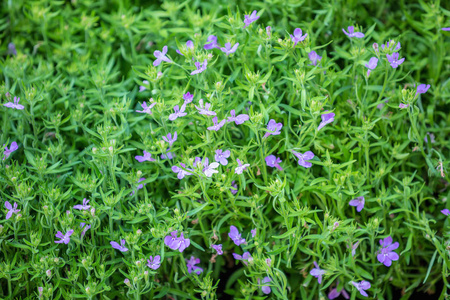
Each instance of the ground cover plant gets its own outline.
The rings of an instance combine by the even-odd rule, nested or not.
[[[450,127],[450,5],[436,1],[249,1],[167,1],[159,2],[115,0],[29,1],[2,1],[0,15],[0,103],[0,207],[0,298],[9,299],[408,299],[414,296],[448,300],[450,239],[449,169]]]

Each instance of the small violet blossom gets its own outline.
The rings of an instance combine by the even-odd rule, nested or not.
[[[322,57],[318,55],[315,51],[312,51],[308,53],[308,56],[310,60],[312,63],[312,65],[317,66],[317,64],[322,58]]]
[[[155,159],[151,157],[152,154],[148,152],[147,153],[144,149],[143,154],[145,155],[141,156],[135,156],[135,159],[139,162],[141,163],[145,161],[155,161]]]
[[[294,47],[296,46],[298,42],[302,42],[307,36],[309,34],[305,33],[302,37],[302,30],[300,28],[296,28],[294,31],[294,35],[290,35],[291,38],[294,43]]]
[[[423,94],[427,92],[430,87],[430,85],[423,84],[419,84],[421,85],[418,85],[416,92],[416,97],[419,94]]]
[[[313,152],[309,151],[308,151],[303,154],[293,151],[293,153],[299,160],[298,159],[298,164],[303,167],[308,168],[312,167],[312,163],[306,161],[313,159],[315,155],[314,154]]]
[[[136,191],[143,188],[145,184],[139,184],[136,189]],[[137,183],[139,183],[146,180],[146,178],[140,178]],[[135,191],[132,191],[130,195],[131,196],[133,196],[135,193]]]
[[[81,224],[80,222],[80,227],[83,228],[81,235],[82,238],[86,233],[88,229],[89,230],[91,227],[92,226],[83,222]]]
[[[177,133],[175,130],[174,136],[173,134],[173,138],[171,133],[168,133],[167,136],[164,136],[162,137],[165,142],[169,143],[170,147],[171,147],[173,143],[177,140]]]
[[[267,26],[266,29],[266,33],[269,38],[271,37],[271,26]]]
[[[433,143],[435,143],[435,135],[432,133],[427,132],[425,138],[424,136],[424,140],[427,144],[428,142],[428,140],[427,136],[431,137],[430,138],[430,142]]]
[[[404,109],[409,107],[409,104],[406,104],[400,103],[399,106],[400,109]]]
[[[363,33],[359,32],[354,32],[354,26],[350,26],[346,29],[348,29],[348,34],[343,28],[342,30],[348,37],[352,38],[354,37],[359,38],[363,38],[365,35]]]
[[[194,45],[193,41],[189,40],[186,43],[186,49],[194,49]],[[180,50],[177,49],[176,52],[181,55],[184,56],[184,54],[182,54]]]
[[[222,255],[223,254],[222,245],[223,244],[219,244],[217,245],[211,245],[211,246],[215,251],[216,249],[216,251],[218,255]]]
[[[448,209],[444,209],[440,211],[442,212],[440,213],[442,213],[447,216],[449,216],[450,214],[450,210]]]
[[[254,22],[260,18],[260,16],[257,16],[257,12],[258,11],[254,10],[251,15],[244,15],[244,22],[245,24],[243,28],[245,28],[249,26],[250,24]]]
[[[273,119],[271,119],[268,124],[267,127],[268,133],[267,131],[263,138],[266,138],[271,135],[278,135],[281,133],[281,129],[283,126],[284,125],[280,122],[281,123],[275,123],[277,122]]]
[[[445,27],[447,28],[442,28],[443,31],[450,31],[450,27]]]
[[[203,271],[203,269],[195,265],[200,263],[200,259],[193,256],[189,259],[190,260],[186,259],[186,263],[188,271],[189,275],[190,274],[193,272],[198,275],[200,275]]]
[[[224,166],[228,164],[228,162],[227,158],[229,158],[231,154],[230,150],[228,150],[222,151],[221,149],[217,149],[215,152],[215,161],[219,163]]]
[[[70,241],[70,236],[73,234],[74,230],[72,229],[68,231],[67,232],[65,235],[60,231],[59,230],[55,236],[60,239],[59,241],[55,241],[55,243],[61,243],[68,244]]]
[[[177,231],[174,231],[164,238],[164,242],[166,246],[173,250],[178,250],[182,253],[190,244],[190,239],[188,239],[184,238],[184,234],[182,232],[180,236],[181,237],[177,237]]]
[[[170,149],[171,148],[167,149],[167,153],[163,154],[161,154],[160,158],[164,160],[167,159],[173,159],[175,156],[175,154],[171,152],[170,151],[169,153]]]
[[[346,299],[350,299],[350,297],[346,290],[343,287],[342,290],[338,292],[337,289],[338,288],[333,288],[328,295],[328,298],[331,300],[338,298],[341,294]]]
[[[195,96],[189,93],[191,92],[187,92],[187,93],[183,95],[183,99],[185,100],[185,104],[188,104],[192,102],[194,97]]]
[[[13,102],[9,102],[4,104],[5,107],[13,108],[14,109],[23,110],[24,108],[24,106],[19,104],[20,98],[18,97],[14,97],[14,98]]]
[[[318,131],[324,127],[324,126],[333,122],[334,121],[335,113],[325,113],[327,114],[322,114],[321,117],[322,120],[318,127]]]
[[[357,212],[359,212],[364,208],[365,202],[365,198],[362,196],[354,199],[349,202],[349,205],[352,206],[356,207]]]
[[[153,256],[150,256],[148,260],[147,258],[147,265],[150,269],[157,270],[160,266],[161,262],[161,258],[160,255],[156,255],[153,259]]]
[[[223,52],[224,52],[227,56],[233,53],[235,53],[235,52],[237,49],[239,45],[239,43],[237,43],[233,46],[231,46],[231,43],[227,43],[224,45],[226,46],[219,49]]]
[[[144,101],[141,105],[142,109],[143,109],[142,111],[136,110],[136,112],[141,113],[145,113],[151,115],[152,113],[151,109],[156,105],[156,102],[153,102],[153,100],[151,97],[150,101],[150,105],[146,105],[148,104]]]
[[[280,162],[281,164],[282,160],[274,155],[270,155],[265,158],[265,159],[267,166],[272,167],[272,168],[275,167],[279,170],[281,171],[283,170],[279,164]]]
[[[125,247],[125,243],[126,243],[125,239],[121,239],[120,242],[120,244],[114,241],[111,241],[110,243],[112,247],[113,248],[118,250],[122,252],[127,252],[128,250],[129,249]]]
[[[392,251],[396,249],[400,246],[398,242],[392,243],[393,241],[391,236],[389,236],[382,240],[380,240],[380,244],[382,248],[378,253],[377,257],[378,261],[388,267],[392,265],[392,261],[396,261],[399,259],[399,255],[396,252]]]
[[[210,116],[215,116],[216,114],[216,112],[210,110],[211,104],[209,103],[205,103],[205,105],[203,105],[203,99],[200,99],[199,102],[199,107],[195,106],[195,107],[199,112],[199,114]]]
[[[12,142],[9,148],[9,150],[7,146],[3,145],[5,147],[4,150],[4,155],[3,160],[7,159],[11,154],[13,152],[17,150],[18,148],[18,146],[16,142],[14,142],[16,141]]]
[[[255,237],[257,232],[256,229],[252,229],[251,232],[252,238],[254,238]]]
[[[213,174],[218,173],[218,170],[216,170],[220,165],[220,164],[216,162],[211,162],[213,163],[209,164],[209,159],[207,158],[205,158],[205,161],[203,165],[204,166],[203,173],[208,177],[212,177]]]
[[[238,190],[237,183],[234,181],[232,181],[230,190],[233,195],[237,194]]]
[[[82,204],[75,205],[73,208],[79,210],[89,210],[91,206],[89,205],[88,204],[90,200],[87,200],[85,197],[82,201]]]
[[[18,205],[15,201],[14,204],[14,206],[11,205],[10,202],[6,201],[5,203],[5,207],[8,211],[6,215],[6,219],[7,219],[11,218],[12,214],[20,212],[21,211],[17,209]]]
[[[192,171],[194,171],[185,167],[187,166],[183,163],[180,163],[180,165],[181,167],[176,166],[172,166],[172,170],[173,172],[178,174],[177,177],[178,179],[182,179],[186,176],[189,176],[193,174],[189,172],[188,171]],[[189,170],[187,171],[184,170],[182,168]]]
[[[196,70],[195,70],[190,73],[190,75],[194,75],[204,72],[207,68],[207,59],[205,59],[202,65],[200,62],[195,62]]]
[[[381,45],[381,49],[383,50],[387,49],[386,50],[390,49],[388,48],[395,43],[395,41],[391,40],[387,42],[386,43]],[[394,51],[397,51],[401,49],[401,45],[399,41],[394,49]]]
[[[220,44],[217,43],[217,37],[213,35],[209,35],[211,36],[208,36],[207,41],[208,43],[204,45],[204,49],[206,50],[210,50],[216,48],[221,48]]]
[[[322,275],[326,273],[326,271],[319,268],[318,264],[314,261],[315,268],[314,268],[310,271],[310,275],[317,278],[318,279],[318,283],[321,284],[322,280]]]
[[[146,90],[147,89],[146,86],[139,86],[139,92],[142,92]],[[143,84],[144,84],[148,86],[149,85],[149,81],[145,80],[144,79]],[[145,105],[145,102],[144,103]]]
[[[355,244],[351,245],[352,252],[351,250],[352,257],[355,256],[356,252],[356,250],[358,247],[360,243],[360,241],[357,241]]]
[[[167,59],[166,54],[168,50],[168,47],[166,46],[164,46],[162,50],[162,52],[158,50],[154,51],[154,55],[157,59],[153,62],[153,66],[155,66],[155,67],[161,64],[162,60],[163,61],[170,63],[172,62],[168,57]]]
[[[182,117],[187,115],[187,113],[185,113],[186,104],[183,104],[180,110],[179,105],[175,105],[174,108],[174,113],[173,113],[169,115],[169,120],[172,121],[176,120],[177,118]]]
[[[7,54],[10,55],[17,55],[17,53],[16,48],[14,43],[10,42],[8,45],[8,49]]]
[[[387,58],[389,63],[390,63],[391,67],[395,69],[396,68],[404,62],[405,58],[399,59],[399,53],[396,53],[396,52],[391,55],[387,54],[386,55]]]
[[[234,109],[230,111],[231,117],[228,117],[228,122],[232,122],[234,121],[236,125],[238,125],[242,124],[246,121],[249,120],[249,116],[246,114],[241,114],[236,117],[235,115],[235,111]]]
[[[262,284],[261,289],[264,294],[269,294],[271,293],[271,289],[270,286],[266,285],[263,284],[271,282],[271,279],[268,277],[264,277],[262,281]],[[261,284],[260,281],[259,277],[258,280],[258,284]]]
[[[235,173],[238,174],[242,174],[247,168],[248,166],[249,168],[250,164],[242,164],[242,162],[238,159],[237,158],[238,165],[239,166],[235,168]]]
[[[241,246],[240,245],[245,243],[247,241],[241,237],[241,235],[238,230],[235,226],[230,226],[230,231],[228,235],[237,246]]]
[[[371,57],[369,61],[369,62],[364,66],[368,68],[367,72],[367,76],[368,78],[371,72],[371,70],[374,70],[377,66],[378,60],[379,59],[375,57]]]
[[[209,130],[212,130],[217,131],[222,127],[225,125],[226,121],[225,119],[219,122],[218,123],[218,119],[216,115],[212,120],[212,121],[214,125],[206,128]]]
[[[242,256],[238,254],[234,253],[232,253],[233,257],[237,260],[241,260],[247,267],[249,261],[250,262],[254,260],[249,252],[245,252]]]
[[[366,281],[362,281],[358,283],[358,282],[351,281],[351,284],[356,287],[356,289],[360,292],[362,296],[368,297],[368,294],[364,291],[371,287],[371,285],[370,283]]]

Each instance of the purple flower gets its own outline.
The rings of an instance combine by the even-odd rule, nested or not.
[[[252,229],[251,232],[252,238],[254,238],[255,237],[257,232],[256,229]]]
[[[227,56],[235,52],[237,49],[239,45],[239,43],[236,43],[232,48],[231,43],[227,43],[224,45],[226,46],[219,49],[227,55]]]
[[[175,250],[179,249],[180,245],[181,245],[181,241],[177,236],[177,231],[174,231],[164,238],[164,241],[165,245],[169,247],[170,249]]]
[[[184,178],[185,176],[189,176],[193,174],[189,172],[187,172],[190,171],[194,171],[185,167],[187,166],[183,163],[180,163],[181,169],[180,167],[176,166],[172,166],[172,170],[174,173],[178,173],[177,178],[180,179]],[[186,171],[182,169],[183,168],[189,170],[187,171]]]
[[[205,59],[202,65],[200,62],[195,62],[196,70],[195,70],[190,73],[190,75],[194,75],[204,72],[207,68],[207,59]]]
[[[206,50],[210,50],[215,48],[219,48],[221,47],[217,42],[217,37],[213,35],[209,35],[211,36],[208,36],[207,41],[208,43],[204,45],[204,49]]]
[[[302,41],[306,38],[308,34],[306,33],[302,37],[302,30],[300,28],[296,28],[294,31],[294,35],[290,35],[291,38],[294,43],[294,48],[297,44],[297,43]]]
[[[142,92],[146,90],[147,89],[146,86],[140,86],[139,88],[139,92]],[[143,84],[148,85],[149,85],[149,81],[145,80],[144,79]],[[145,102],[144,103],[145,105]]]
[[[177,133],[175,130],[174,136],[173,134],[173,138],[171,133],[168,133],[167,136],[164,136],[162,137],[165,142],[169,143],[170,148],[171,147],[173,143],[177,140]]]
[[[217,131],[222,127],[223,127],[226,122],[226,120],[225,119],[221,121],[218,124],[218,120],[217,116],[212,119],[214,125],[206,128],[209,130],[212,130]]]
[[[396,42],[392,40],[391,40],[387,42],[386,43],[381,45],[382,50],[388,50],[390,46],[394,44]],[[401,49],[401,45],[399,41],[394,49],[394,51],[397,51]]]
[[[442,212],[440,213],[442,213],[447,216],[449,216],[450,214],[450,210],[448,209],[444,209],[440,211]]]
[[[306,168],[310,168],[312,165],[312,163],[306,161],[313,159],[315,155],[314,154],[313,152],[309,151],[308,151],[303,154],[293,151],[293,154],[299,159],[298,162],[299,165],[304,167]]]
[[[235,115],[235,111],[234,109],[230,111],[231,117],[228,117],[228,122],[232,122],[234,121],[236,125],[239,125],[243,123],[248,120],[249,120],[249,116],[246,114],[241,114],[236,117]]]
[[[168,47],[166,46],[164,46],[162,50],[162,52],[158,50],[154,51],[154,55],[157,59],[153,62],[153,66],[158,66],[163,61],[170,63],[172,62],[170,59],[165,56],[168,50]]]
[[[176,155],[171,152],[168,151],[170,151],[170,147],[165,154],[161,154],[160,158],[164,160],[167,159],[173,159],[175,156]]]
[[[6,107],[9,107],[14,109],[23,110],[25,106],[18,104],[20,100],[20,98],[18,97],[14,97],[14,98],[13,102],[9,102],[3,105]]]
[[[322,59],[322,57],[318,55],[315,51],[312,51],[308,53],[308,56],[312,63],[312,65],[316,66],[318,62]]]
[[[271,26],[267,26],[266,29],[266,33],[269,38],[271,37]]]
[[[207,158],[205,158],[205,161],[203,165],[204,166],[203,173],[208,177],[212,177],[213,173],[214,174],[219,172],[215,169],[217,168],[221,165],[220,164],[216,162],[209,164],[209,159]]]
[[[416,95],[419,94],[423,94],[427,92],[430,87],[430,85],[423,84],[419,84],[416,91]]]
[[[264,294],[269,294],[271,293],[271,289],[270,286],[266,285],[264,285],[264,283],[268,283],[272,281],[271,280],[269,277],[264,277],[262,281],[262,284],[261,289]],[[258,284],[260,284],[260,280],[258,277]]]
[[[144,184],[140,184],[137,186],[137,190],[138,190],[143,188]],[[138,184],[139,183],[146,180],[146,178],[141,178],[138,180]]]
[[[85,197],[82,202],[83,204],[76,205],[72,208],[79,210],[89,210],[91,206],[89,205],[88,204],[90,200],[87,200]]]
[[[351,281],[351,284],[355,286],[356,288],[363,296],[368,297],[368,294],[364,291],[371,287],[371,285],[370,283],[366,281],[362,281],[358,283],[358,282]]]
[[[217,244],[219,245],[211,245],[211,247],[215,250],[216,250],[218,255],[222,255],[223,253],[222,248],[222,244]]]
[[[146,105],[148,104],[144,101],[142,105],[141,103],[142,110],[143,109],[142,111],[136,110],[136,112],[141,113],[145,113],[151,115],[152,113],[151,109],[156,105],[156,102],[153,102],[153,100],[151,97],[150,101],[150,105]]]
[[[333,122],[334,121],[335,113],[325,113],[327,114],[322,114],[321,117],[322,120],[318,127],[318,131],[324,127],[326,125]]]
[[[254,10],[251,15],[244,15],[244,22],[245,24],[243,28],[245,28],[249,26],[250,24],[254,22],[260,18],[260,16],[256,16],[257,12],[258,11]]]
[[[238,159],[237,158],[238,165],[239,166],[235,168],[235,173],[238,174],[242,174],[247,168],[248,166],[249,168],[250,164],[242,164],[240,160]]]
[[[222,151],[221,149],[217,149],[215,152],[215,161],[220,163],[220,164],[225,166],[226,165],[228,164],[227,158],[230,157],[231,152],[228,150]]]
[[[70,237],[73,233],[74,231],[75,230],[71,229],[65,235],[60,231],[59,230],[55,236],[60,239],[59,241],[55,241],[55,243],[61,243],[68,244],[70,241]]]
[[[245,252],[242,256],[238,254],[234,253],[232,253],[233,257],[237,260],[241,260],[246,266],[248,266],[248,262],[254,261],[250,253],[249,252]]]
[[[186,248],[190,246],[190,239],[186,238],[184,238],[184,234],[182,233],[181,233],[179,238],[178,238],[180,242],[180,245],[178,249],[181,252],[183,252]]]
[[[392,261],[396,261],[399,259],[399,255],[396,252],[392,251],[396,249],[400,246],[398,242],[392,243],[393,241],[391,236],[389,236],[382,240],[380,240],[380,244],[382,247],[377,256],[378,261],[382,263],[387,267],[391,266],[392,262]]]
[[[359,38],[363,38],[364,36],[364,34],[360,32],[354,32],[354,26],[349,26],[348,29],[348,34],[343,28],[342,30],[348,37],[352,38],[354,37]]]
[[[8,44],[8,49],[7,54],[10,55],[17,55],[17,53],[16,49],[15,44],[11,42],[11,43]]]
[[[405,58],[403,58],[399,60],[399,53],[394,52],[396,53],[391,54],[393,55],[386,54],[386,56],[389,62],[392,67],[392,68],[396,68],[404,62]]]
[[[267,127],[268,133],[267,131],[263,138],[266,138],[271,135],[278,135],[282,132],[280,131],[283,126],[284,125],[280,122],[281,123],[275,123],[277,122],[273,119],[271,119],[268,124]]]
[[[17,213],[21,211],[17,209],[18,205],[15,201],[14,204],[14,206],[11,205],[10,202],[6,201],[5,204],[5,206],[8,211],[6,215],[6,219],[9,219],[12,215],[13,213]]]
[[[241,237],[241,235],[238,230],[235,226],[230,226],[230,231],[228,235],[230,235],[229,236],[237,246],[238,246],[246,242],[246,240]]]
[[[409,104],[406,104],[406,105],[402,103],[400,103],[399,106],[400,109],[404,109],[409,107]]]
[[[195,107],[199,112],[200,114],[210,116],[215,116],[216,114],[216,112],[210,110],[211,104],[209,103],[205,103],[205,105],[203,105],[203,99],[200,99],[199,102],[199,107],[195,106]]]
[[[80,222],[80,227],[83,228],[81,235],[82,238],[86,233],[88,229],[89,230],[91,227],[92,226],[87,224],[83,222],[81,224]]]
[[[192,102],[194,97],[195,96],[189,93],[191,92],[187,92],[187,93],[183,95],[183,99],[185,100],[185,104],[188,104]]]
[[[352,206],[356,207],[357,212],[359,212],[364,208],[365,202],[365,198],[362,196],[354,199],[349,202],[349,205]]]
[[[160,266],[161,262],[161,258],[160,255],[156,255],[155,257],[151,256],[149,258],[147,261],[148,262],[147,265],[150,269],[157,270]]]
[[[368,68],[367,73],[367,78],[370,74],[372,69],[373,71],[377,66],[378,60],[379,59],[375,57],[371,57],[369,61],[369,62],[364,66]]]
[[[185,103],[181,106],[181,110],[178,105],[174,106],[174,113],[170,114],[169,116],[169,120],[172,121],[176,120],[178,117],[182,117],[187,115],[187,113],[185,113],[186,103]]]
[[[265,158],[265,159],[267,166],[272,167],[272,168],[275,167],[279,170],[281,171],[283,170],[279,164],[280,162],[281,164],[282,160],[274,155],[270,155]]]
[[[424,136],[424,140],[427,144],[428,142],[428,140],[427,136],[431,137],[430,138],[430,142],[433,143],[435,143],[435,135],[432,133],[427,132],[425,138]]]
[[[129,249],[125,247],[125,243],[126,243],[125,239],[121,239],[120,241],[120,245],[116,242],[115,241],[111,241],[110,243],[112,247],[113,248],[118,250],[122,252],[127,252],[128,250]]]
[[[338,292],[337,289],[338,288],[333,288],[328,295],[328,298],[331,300],[338,298],[341,294],[342,292],[342,296],[346,299],[350,299],[350,297],[344,288],[342,288],[342,290]]]
[[[186,49],[194,49],[194,45],[193,41],[189,40],[186,43]],[[177,49],[176,52],[181,55],[184,56],[184,54],[182,54],[180,50]]]
[[[232,181],[230,190],[233,195],[235,195],[238,191],[237,183],[234,182],[236,181]]]
[[[3,145],[5,147],[4,150],[4,155],[3,160],[7,159],[11,154],[13,152],[17,150],[18,148],[18,146],[16,142],[14,142],[16,141],[12,142],[9,149],[8,148],[7,146]]]
[[[148,152],[147,153],[144,149],[143,154],[145,155],[141,156],[135,156],[135,159],[139,162],[141,163],[145,161],[154,161],[156,160],[151,157],[152,154]]]
[[[447,28],[442,28],[443,31],[450,31],[450,27],[445,27]]]
[[[357,241],[355,244],[351,245],[352,251],[351,250],[352,257],[356,254],[356,250],[358,247],[360,243],[360,241]]]
[[[311,275],[317,278],[318,279],[318,283],[321,284],[322,280],[322,275],[326,273],[327,272],[319,268],[318,264],[314,261],[315,268],[314,268],[310,271],[310,275]]]
[[[203,269],[195,265],[200,263],[200,259],[193,256],[189,259],[190,260],[186,259],[186,263],[188,271],[189,275],[190,274],[193,272],[198,275],[203,272]]]

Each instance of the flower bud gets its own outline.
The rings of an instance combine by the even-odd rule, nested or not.
[[[51,277],[52,273],[51,270],[47,270],[46,273],[47,276],[50,277]]]

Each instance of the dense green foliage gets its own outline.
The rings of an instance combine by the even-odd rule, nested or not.
[[[231,299],[328,299],[331,288],[345,289],[353,300],[365,298],[353,283],[370,282],[367,299],[407,299],[417,291],[433,293],[447,300],[450,259],[450,232],[448,216],[439,211],[449,208],[450,120],[450,33],[441,29],[450,26],[450,3],[405,1],[279,0],[253,1],[197,0],[156,2],[116,0],[29,1],[7,0],[0,3],[0,145],[16,142],[19,148],[11,153],[1,147],[0,153],[0,194],[0,297],[6,299]],[[229,121],[217,131],[206,129],[213,125],[212,117],[198,113],[199,99],[211,104],[220,121],[229,118],[231,109],[250,118],[241,125]],[[212,164],[217,149],[230,150],[227,166],[220,165],[211,177],[205,176],[204,169],[194,163],[195,157],[207,157]],[[395,251],[400,257],[388,267],[379,261],[380,240],[390,236],[400,245]],[[183,252],[165,246],[164,238],[176,229],[191,241]],[[219,49],[204,50],[209,35],[215,35],[221,45],[240,43],[236,51],[228,56]],[[187,91],[194,95],[193,102],[185,105],[187,115],[172,121],[168,119]],[[161,51],[166,44],[170,61],[153,67],[154,51]],[[312,167],[305,168],[294,153],[313,151]],[[281,134],[265,137],[270,119],[282,124]],[[386,55],[396,52],[406,60],[397,68],[391,67]],[[239,246],[227,235],[235,225],[246,242]],[[172,167],[182,163],[192,174],[179,180]],[[334,121],[317,130],[324,111],[335,113]],[[280,158],[281,170],[269,167],[264,159],[270,154]],[[58,230],[64,233],[74,230],[69,243],[56,243]],[[295,46],[290,36],[299,27],[307,37]],[[350,38],[342,31],[351,25],[366,37]],[[185,262],[193,256],[200,259],[198,276]],[[365,197],[364,208],[359,212],[348,202],[358,197]],[[244,28],[244,15],[249,15],[256,9],[260,18]],[[148,268],[147,258],[160,254],[160,268]],[[109,242],[125,239],[128,251],[115,250]],[[144,100],[149,104],[154,99],[152,114],[138,113]],[[316,263],[324,272],[321,282],[310,273]],[[197,61],[208,63],[205,71],[192,76]],[[151,153],[155,161],[138,162],[135,156],[142,156],[144,151]],[[367,76],[369,58],[378,57],[378,66]],[[24,110],[2,105],[18,97]],[[171,147],[162,137],[177,131],[178,137]],[[252,253],[247,266],[232,256]],[[315,66],[307,55],[314,50],[321,58]],[[430,84],[427,92],[416,94],[418,84]],[[85,198],[89,200],[90,209],[75,209]],[[239,175],[237,160],[250,166]],[[214,244],[222,244],[223,256],[210,247]],[[270,293],[262,293],[264,284],[272,289]],[[185,47],[186,41],[193,40],[194,48]],[[173,159],[162,159],[170,149]],[[17,205],[16,210],[7,208],[6,202]],[[380,46],[394,39],[384,50]],[[402,49],[393,50],[399,41]],[[235,182],[238,192],[232,193]]]

